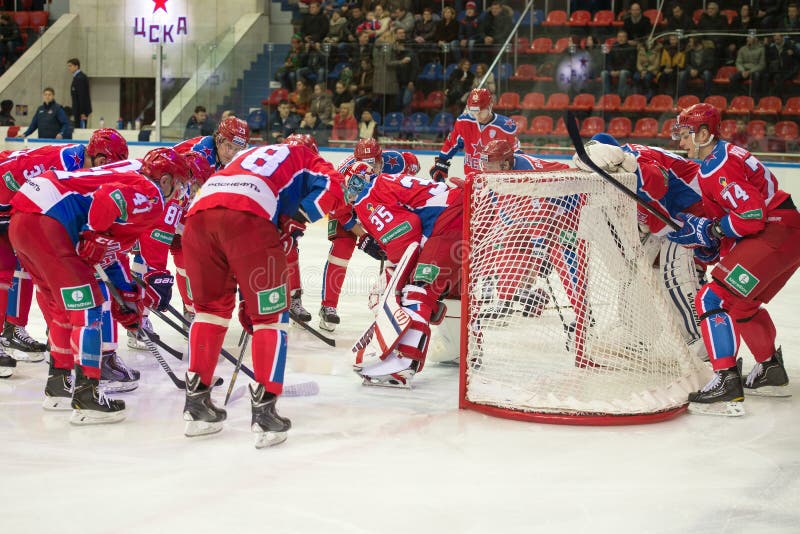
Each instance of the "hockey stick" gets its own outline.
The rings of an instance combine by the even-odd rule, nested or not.
[[[227,405],[232,394],[234,385],[238,376],[238,374],[242,365],[242,361],[246,352],[248,344],[250,340],[250,335],[245,329],[242,341],[240,342],[241,349],[239,357],[236,363],[235,369],[231,377],[224,404]]]
[[[331,347],[335,347],[335,340],[324,335],[309,325],[305,322],[298,320],[295,314],[290,311],[290,317],[294,322],[313,335]]]
[[[164,350],[177,359],[182,361],[184,357],[183,353],[171,347],[161,340],[159,335],[155,332],[150,330],[146,330],[146,333],[150,338],[156,345]],[[141,330],[145,330],[143,326]]]
[[[587,153],[580,135],[579,126],[577,120],[572,111],[567,110],[565,114],[565,122],[568,133],[577,155],[581,161],[591,168],[604,179],[625,195],[632,199],[644,209],[668,226],[675,230],[679,230],[681,228],[670,219],[639,198],[637,194],[629,189],[593,162]]]
[[[144,342],[148,349],[158,362],[161,367],[176,386],[180,389],[185,389],[186,385],[184,381],[178,378],[163,358],[154,342],[152,340],[149,333],[145,329],[140,327],[138,332],[143,332],[145,337]],[[116,287],[112,284],[104,270],[96,263],[95,271],[99,277],[105,284],[109,292],[119,306],[125,309],[129,309],[122,298]]]

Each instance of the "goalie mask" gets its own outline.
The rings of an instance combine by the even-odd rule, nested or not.
[[[383,167],[382,150],[378,142],[374,139],[370,138],[371,139],[363,139],[359,140],[354,149],[354,157],[357,161],[369,164],[371,168],[371,172],[380,172]]]
[[[480,155],[481,170],[485,172],[493,172],[510,170],[514,170],[514,150],[510,143],[505,140],[492,140],[483,149]]]
[[[348,168],[344,174],[345,181],[344,190],[345,201],[349,204],[354,203],[375,177],[371,167],[367,162],[356,161]]]

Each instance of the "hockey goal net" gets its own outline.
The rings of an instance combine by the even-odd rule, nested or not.
[[[686,410],[687,394],[700,388],[707,372],[697,357],[691,356],[677,328],[650,261],[644,259],[640,245],[635,202],[596,174],[570,170],[544,173],[490,173],[477,175],[467,183],[464,228],[468,250],[463,277],[460,406],[508,418],[571,424],[625,424],[666,420]],[[636,177],[632,174],[620,174],[615,176],[630,189],[635,191]]]

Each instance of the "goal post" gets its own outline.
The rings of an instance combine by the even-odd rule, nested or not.
[[[593,173],[569,170],[543,173],[515,172],[478,174],[467,181],[465,192],[464,239],[467,247],[462,276],[462,325],[460,383],[460,407],[506,418],[552,423],[604,425],[647,423],[669,419],[686,410],[688,393],[698,390],[709,376],[707,367],[689,352],[677,327],[654,270],[642,251],[638,232],[636,202]],[[619,173],[614,176],[630,189],[635,191],[636,175]]]

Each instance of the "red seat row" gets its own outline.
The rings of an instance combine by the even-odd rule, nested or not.
[[[49,11],[15,11],[13,12],[7,12],[15,21],[21,30],[24,30],[30,28],[39,29],[47,26],[49,17]]]

